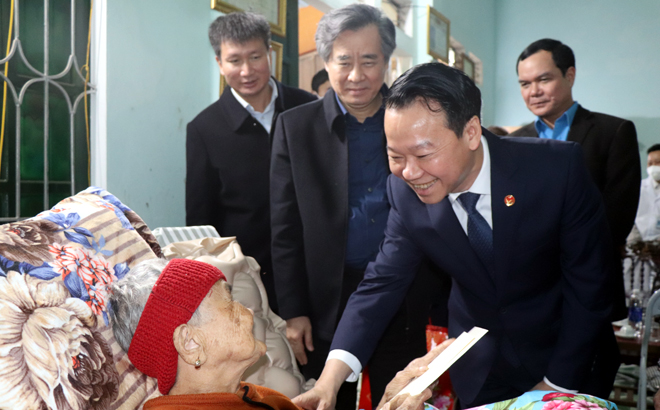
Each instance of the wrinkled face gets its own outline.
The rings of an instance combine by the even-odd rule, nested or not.
[[[380,107],[381,101],[379,92],[383,84],[387,65],[381,49],[381,39],[376,25],[369,25],[356,31],[347,30],[341,33],[334,42],[332,46],[332,51],[328,61],[325,66],[329,76],[331,86],[348,111]]]
[[[648,154],[647,161],[647,167],[654,166],[660,166],[660,151],[653,151]]]
[[[393,174],[402,179],[413,189],[421,201],[427,204],[434,204],[443,200],[449,193],[465,191],[471,186],[480,171],[482,159],[482,152],[479,148],[480,144],[481,131],[479,119],[475,116],[466,125],[461,138],[446,127],[446,118],[443,112],[435,113],[429,110],[425,103],[419,101],[407,108],[386,110],[384,123],[390,169]]]
[[[555,64],[549,51],[542,50],[519,62],[518,67],[518,74],[522,97],[530,111],[552,125],[573,103],[571,90],[575,79],[575,67],[570,67],[564,76]]]
[[[252,312],[239,303],[233,300],[228,286],[225,281],[218,281],[211,289],[200,305],[202,321],[200,328],[205,336],[207,344],[207,360],[214,366],[228,361],[239,362],[250,361],[254,362],[266,352],[266,346],[260,341],[255,340],[252,330],[253,324],[253,317]]]
[[[262,39],[255,38],[244,43],[237,43],[225,41],[221,43],[221,56],[216,58],[221,72],[225,77],[227,84],[233,88],[239,95],[247,101],[251,103],[251,99],[262,97],[269,92],[268,82],[270,77],[270,63],[269,51]]]

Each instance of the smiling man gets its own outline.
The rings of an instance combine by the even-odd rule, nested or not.
[[[377,340],[403,299],[421,261],[428,257],[453,277],[449,305],[449,337],[455,337],[477,325],[489,333],[450,368],[451,380],[459,399],[459,408],[468,408],[516,397],[529,390],[580,391],[607,398],[618,366],[618,351],[608,319],[612,305],[604,295],[608,267],[602,256],[612,251],[601,196],[590,180],[579,144],[535,139],[500,138],[480,127],[481,93],[474,83],[462,72],[437,62],[415,66],[395,81],[386,100],[384,124],[391,175],[386,186],[391,207],[383,242],[376,260],[367,267],[364,280],[350,298],[333,340],[330,357],[313,390],[293,400],[306,409],[332,409],[334,395],[343,379],[356,376],[372,354]],[[610,349],[604,353],[596,349],[600,344]]]
[[[287,321],[287,335],[305,376],[317,379],[324,365],[335,329],[349,296],[357,287],[368,263],[374,260],[383,237],[389,209],[386,193],[386,181],[389,174],[383,132],[384,109],[382,102],[387,89],[384,84],[389,59],[395,47],[395,29],[393,24],[379,9],[361,4],[354,4],[328,12],[319,23],[316,34],[317,51],[325,63],[331,86],[322,99],[286,112],[278,118],[273,141],[271,168],[271,215],[273,240],[272,249],[276,288],[281,317]],[[424,307],[424,297],[413,288],[409,297],[394,317],[370,364],[371,393],[374,402],[378,401],[390,379],[413,358],[425,352],[424,330],[428,315],[428,306]],[[355,384],[346,384],[340,394],[338,408],[355,408]],[[428,270],[419,276],[433,276]]]
[[[263,280],[273,310],[277,308],[272,275],[270,248],[269,183],[270,139],[272,125],[279,114],[287,109],[315,100],[314,96],[304,91],[283,85],[270,76],[270,26],[264,17],[253,13],[232,13],[218,18],[209,27],[209,38],[216,55],[216,60],[227,84],[219,100],[202,111],[187,127],[186,154],[186,225],[213,225],[222,237],[236,236],[244,254],[254,257],[261,267]]]
[[[627,317],[621,260],[621,250],[633,225],[637,209],[641,176],[640,162],[635,127],[631,121],[587,110],[573,100],[572,90],[576,77],[575,58],[573,52],[567,45],[553,39],[541,39],[529,45],[520,55],[517,62],[517,71],[522,97],[529,110],[537,117],[535,121],[514,132],[510,136],[526,136],[577,142],[582,146],[586,163],[593,181],[601,192],[615,250],[609,257],[616,275],[609,287],[614,304],[613,321]]]

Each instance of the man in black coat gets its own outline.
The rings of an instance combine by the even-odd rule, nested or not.
[[[209,38],[216,54],[216,60],[227,83],[219,100],[202,111],[187,127],[186,225],[213,225],[222,237],[236,236],[244,254],[255,258],[262,270],[262,279],[267,290],[271,307],[276,311],[276,300],[271,272],[269,194],[270,138],[272,125],[280,112],[317,99],[305,91],[285,86],[271,77],[270,63],[270,27],[264,17],[253,13],[232,13],[216,19],[209,28]]]
[[[626,238],[633,226],[638,204],[641,176],[640,161],[635,126],[631,121],[587,110],[572,99],[572,88],[576,74],[574,54],[570,48],[557,40],[543,39],[530,44],[518,57],[517,70],[522,96],[529,110],[537,116],[536,120],[514,132],[510,136],[537,137],[577,142],[582,146],[587,167],[594,182],[602,194],[607,218],[616,252],[611,257],[615,276],[611,278],[610,288],[614,304],[613,321],[626,317],[625,301],[620,249],[625,245]]]

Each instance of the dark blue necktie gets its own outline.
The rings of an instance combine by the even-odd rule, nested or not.
[[[458,199],[468,214],[468,237],[470,244],[488,270],[492,275],[494,267],[493,264],[493,239],[492,230],[488,223],[480,213],[476,209],[476,205],[480,195],[471,192],[467,192],[460,195]]]

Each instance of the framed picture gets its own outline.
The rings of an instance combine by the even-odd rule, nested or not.
[[[447,64],[449,63],[450,33],[450,20],[448,19],[439,12],[430,6],[427,6],[428,22],[428,32],[427,41],[428,47],[427,51],[433,58],[438,59]]]
[[[474,81],[475,79],[475,64],[473,60],[469,57],[469,55],[464,53],[463,56],[463,70],[468,77]]]
[[[211,8],[226,13],[241,11],[249,11],[261,14],[267,19],[270,24],[272,33],[282,37],[286,36],[286,4],[287,0],[211,0]]]
[[[281,82],[282,72],[283,46],[283,44],[275,41],[271,41],[270,62],[271,75]],[[227,84],[224,76],[222,74],[220,77],[220,87],[219,94],[221,95]]]

